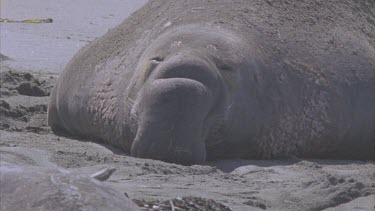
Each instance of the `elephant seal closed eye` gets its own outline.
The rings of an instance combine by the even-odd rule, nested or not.
[[[200,163],[207,159],[236,157],[249,158],[268,158],[291,155],[319,158],[371,159],[375,137],[375,103],[374,24],[374,11],[370,10],[371,1],[356,2],[348,0],[290,2],[285,1],[241,0],[229,1],[191,0],[187,1],[155,0],[148,3],[118,26],[79,51],[66,67],[52,93],[48,114],[48,123],[54,130],[61,129],[71,134],[105,142],[131,152],[132,156],[155,159],[184,164]]]

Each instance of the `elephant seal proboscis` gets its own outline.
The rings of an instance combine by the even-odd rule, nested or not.
[[[375,76],[374,23],[374,11],[370,9],[373,1],[329,0],[289,2],[285,1],[241,0],[191,0],[187,1],[155,0],[148,3],[118,26],[79,51],[66,67],[53,91],[48,113],[48,124],[55,130],[59,129],[71,134],[105,142],[130,152],[132,156],[155,159],[184,164],[200,163],[207,159],[236,157],[249,158],[268,158],[291,155],[315,158],[372,159],[373,145],[375,138]]]

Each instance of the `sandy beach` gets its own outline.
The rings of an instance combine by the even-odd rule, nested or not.
[[[63,168],[86,176],[108,167],[113,167],[117,170],[103,184],[116,190],[125,198],[124,193],[146,210],[152,210],[152,205],[158,205],[154,210],[172,210],[171,203],[181,210],[242,210],[373,210],[375,205],[374,161],[335,160],[308,160],[297,158],[291,158],[275,160],[250,160],[236,159],[207,162],[202,165],[185,166],[154,160],[134,158],[123,152],[110,146],[70,137],[55,136],[47,125],[47,107],[51,90],[64,67],[78,50],[120,23],[127,17],[144,4],[147,0],[99,0],[94,2],[89,0],[63,0],[59,1],[37,0],[0,0],[1,6],[0,18],[17,20],[53,18],[53,23],[0,23],[0,60],[1,64],[0,79],[0,165],[40,166],[54,169]]]

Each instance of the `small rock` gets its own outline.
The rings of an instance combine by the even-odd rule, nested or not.
[[[91,177],[100,181],[104,181],[110,178],[110,177],[116,170],[117,169],[113,167],[109,167],[107,168],[102,170],[95,173],[91,175]]]
[[[244,204],[254,207],[257,207],[263,209],[267,209],[267,206],[263,203],[262,202],[249,200],[249,201],[244,202]]]
[[[35,126],[28,126],[27,125],[26,130],[30,132],[39,133],[44,130],[43,128]]]
[[[182,201],[182,198],[180,197],[176,197],[176,200]]]
[[[23,77],[27,80],[29,81],[34,77],[29,73],[25,73]]]
[[[44,90],[43,90],[38,86],[29,82],[24,82],[26,81],[22,82],[16,87],[16,89],[19,94],[29,96],[46,96],[49,94],[46,94]]]
[[[337,185],[338,181],[336,177],[332,176],[328,176],[328,182],[329,180],[330,184],[334,185]]]
[[[361,182],[356,182],[355,185],[356,188],[358,189],[362,189],[366,186]]]
[[[6,123],[2,123],[4,124],[1,124],[1,129],[9,129],[10,127],[10,125]]]
[[[28,120],[26,116],[22,116],[24,117],[21,117],[21,121],[28,122]]]
[[[344,183],[345,181],[345,179],[343,178],[341,178],[337,181],[340,183]]]
[[[0,100],[0,107],[2,108],[9,109],[10,107],[9,103],[8,103],[4,100]]]

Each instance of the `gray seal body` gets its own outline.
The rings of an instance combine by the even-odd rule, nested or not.
[[[54,129],[61,129],[71,134],[105,142],[130,152],[132,156],[156,159],[185,164],[200,163],[207,159],[240,157],[245,158],[270,158],[290,155],[313,158],[372,159],[375,130],[375,74],[374,25],[370,22],[375,20],[370,1],[359,2],[332,0],[321,6],[322,1],[293,2],[289,4],[285,1],[274,2],[255,0],[216,1],[202,0],[176,1],[170,0],[155,0],[148,3],[118,26],[79,51],[66,67],[53,91],[48,113],[48,124]]]
[[[0,167],[1,172],[0,177],[0,194],[1,200],[0,209],[8,211],[31,210],[53,210],[57,211],[74,210],[89,210],[140,211],[139,207],[131,200],[107,185],[85,175],[70,170],[28,166],[22,166],[4,165]]]

